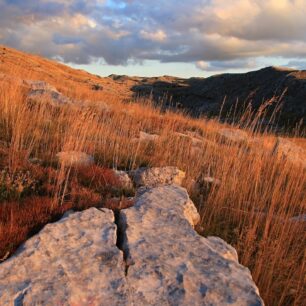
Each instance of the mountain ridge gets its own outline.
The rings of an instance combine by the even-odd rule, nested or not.
[[[189,78],[182,78],[171,76],[149,77],[131,76],[111,74],[107,77],[103,77],[78,69],[74,69],[61,63],[25,53],[0,45],[0,76],[19,76],[30,75],[32,79],[43,80],[56,87],[65,94],[70,94],[69,89],[72,82],[77,82],[80,89],[84,87],[102,91],[106,99],[118,99],[122,101],[134,101],[140,97],[153,99],[154,103],[170,108],[179,108],[193,116],[198,117],[202,116],[211,117],[219,116],[222,108],[220,120],[233,120],[233,107],[242,114],[249,104],[255,112],[262,108],[263,103],[269,104],[269,108],[266,114],[266,120],[263,119],[263,123],[267,123],[273,111],[281,105],[281,110],[277,116],[277,128],[293,128],[300,124],[304,130],[306,126],[305,120],[306,116],[306,71],[283,67],[272,66],[245,73],[231,73],[219,74],[204,78],[193,77]],[[54,82],[59,79],[63,80],[59,84]]]

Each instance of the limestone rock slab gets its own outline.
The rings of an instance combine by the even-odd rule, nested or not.
[[[253,281],[249,270],[238,263],[236,251],[222,240],[214,237],[205,238],[198,235],[186,217],[186,206],[190,206],[190,200],[185,189],[174,185],[169,185],[148,189],[137,197],[134,207],[121,211],[120,218],[120,227],[125,229],[125,234],[122,245],[126,255],[129,266],[127,276],[133,303],[137,305],[231,305],[263,305],[256,286]]]
[[[107,209],[101,210],[92,208],[85,211],[71,214],[62,219],[58,222],[45,226],[43,230],[20,247],[15,255],[0,265],[0,305],[76,305],[80,306],[91,305],[130,305],[127,290],[127,286],[124,271],[123,253],[116,247],[116,227],[113,212]]]

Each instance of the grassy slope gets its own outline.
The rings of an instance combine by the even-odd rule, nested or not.
[[[75,70],[55,62],[7,48],[0,48],[0,169],[8,167],[7,174],[11,179],[28,171],[28,176],[36,182],[34,190],[23,185],[25,192],[3,196],[0,219],[0,243],[10,248],[8,239],[18,238],[16,244],[37,228],[28,226],[35,223],[38,227],[54,218],[70,207],[84,208],[91,205],[103,205],[110,196],[127,194],[118,185],[107,168],[131,169],[144,165],[159,166],[172,165],[186,171],[187,177],[185,184],[198,207],[202,218],[202,226],[198,229],[206,235],[219,235],[237,248],[241,262],[250,268],[262,295],[268,305],[301,305],[306,296],[303,287],[305,281],[304,224],[289,221],[292,216],[305,213],[306,197],[306,174],[304,170],[270,154],[275,140],[274,135],[250,135],[249,140],[238,143],[226,142],[217,133],[223,126],[216,121],[198,120],[176,113],[163,113],[151,106],[149,100],[142,103],[123,103],[131,98],[126,88],[108,78],[100,78],[79,70]],[[54,107],[45,102],[33,104],[26,103],[27,88],[22,84],[21,79],[44,80],[53,85],[61,92],[73,99],[87,101],[85,107],[73,106]],[[54,155],[61,150],[73,150],[84,151],[95,156],[97,166],[91,169],[73,170],[58,166]],[[161,135],[158,141],[144,143],[131,140],[138,137],[140,130]],[[221,185],[208,186],[202,178],[208,175],[221,179]],[[177,132],[194,135],[203,142],[195,147],[189,138],[177,136]],[[42,159],[42,165],[32,165],[27,160],[33,157]],[[92,91],[92,84],[103,85],[103,91]],[[292,140],[305,146],[305,140],[296,138]],[[196,179],[198,187],[193,188]]]

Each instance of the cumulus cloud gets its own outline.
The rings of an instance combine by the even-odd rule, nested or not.
[[[101,59],[110,64],[121,65],[131,61],[157,60],[163,62],[193,62],[200,70],[215,71],[240,68],[252,68],[256,66],[256,57],[277,57],[301,59],[306,56],[306,0],[191,0],[185,1],[167,0],[155,0],[154,5],[147,0],[28,0],[0,0],[0,42],[26,51],[33,52],[52,58],[59,58],[66,62],[85,64]]]

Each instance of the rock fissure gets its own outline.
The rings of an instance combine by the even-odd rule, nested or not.
[[[122,251],[123,255],[123,259],[125,267],[124,269],[125,277],[126,275],[127,277],[130,264],[129,257],[130,257],[128,248],[124,246],[124,242],[127,240],[126,237],[126,226],[127,225],[122,222],[122,217],[120,211],[121,210],[115,210],[114,213],[114,217],[115,217],[114,221],[116,225],[117,230],[116,233],[116,245],[118,249]]]
[[[206,238],[197,234],[194,228],[199,218],[197,211],[186,190],[177,184],[182,179],[182,173],[173,168],[163,170],[162,168],[140,172],[142,176],[141,184],[145,189],[138,189],[133,206],[127,209],[117,210],[91,208],[85,211],[66,214],[60,221],[47,225],[38,234],[27,241],[14,256],[0,265],[0,305],[10,305],[19,300],[25,305],[117,305],[131,306],[136,305],[152,306],[163,305],[219,305],[260,306],[264,304],[253,281],[249,270],[239,264],[235,249],[219,238],[215,237]],[[26,294],[20,291],[26,287]]]

